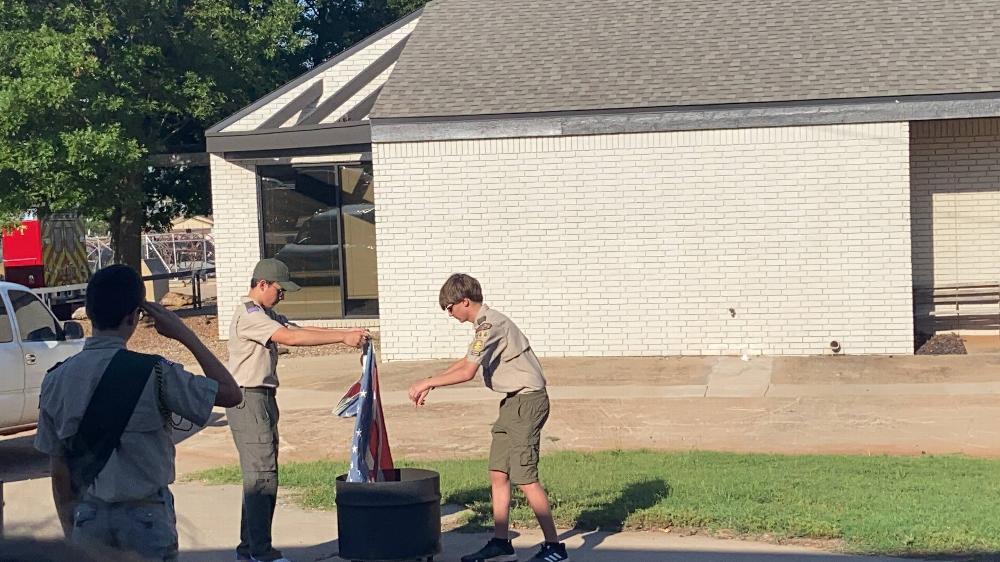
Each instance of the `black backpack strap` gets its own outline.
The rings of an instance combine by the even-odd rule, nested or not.
[[[119,447],[122,435],[154,368],[160,360],[159,356],[136,353],[123,349],[114,356],[102,376],[87,407],[76,434],[68,439],[66,460],[70,470],[74,489],[81,493],[90,486],[107,463],[113,451]]]

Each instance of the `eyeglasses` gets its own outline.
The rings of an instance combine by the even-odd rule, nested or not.
[[[452,314],[453,310],[453,307],[460,304],[464,302],[464,298],[463,301],[459,301],[454,303],[452,303],[446,306],[445,310],[447,314]]]

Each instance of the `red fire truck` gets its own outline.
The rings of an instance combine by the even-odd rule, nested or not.
[[[59,318],[65,319],[71,314],[73,308],[84,303],[84,289],[90,275],[90,269],[87,259],[84,221],[77,213],[54,213],[39,217],[32,213],[25,216],[20,225],[2,232],[2,254],[5,280],[24,285],[35,290],[45,299]]]

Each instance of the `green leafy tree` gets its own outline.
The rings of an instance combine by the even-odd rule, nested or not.
[[[309,38],[310,44],[303,52],[302,65],[307,68],[323,62],[369,36],[377,30],[423,6],[426,0],[301,0],[303,11],[300,26],[303,35]]]
[[[76,209],[93,218],[107,220],[119,262],[139,265],[139,236],[145,227],[169,222],[171,214],[207,209],[207,175],[204,168],[158,168],[149,156],[203,150],[205,127],[257,98],[300,71],[298,54],[310,41],[301,28],[303,6],[296,0],[0,0],[0,216],[9,219],[34,206],[44,212]]]
[[[427,0],[389,0],[389,3],[393,10],[399,15],[406,15],[422,7],[426,4]]]

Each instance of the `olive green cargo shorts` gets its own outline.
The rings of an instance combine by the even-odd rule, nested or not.
[[[538,482],[538,466],[541,431],[549,415],[550,407],[547,393],[544,389],[539,391],[523,392],[504,398],[500,405],[498,418],[492,429],[492,441],[490,453],[489,470],[507,473],[512,484],[520,485]]]

